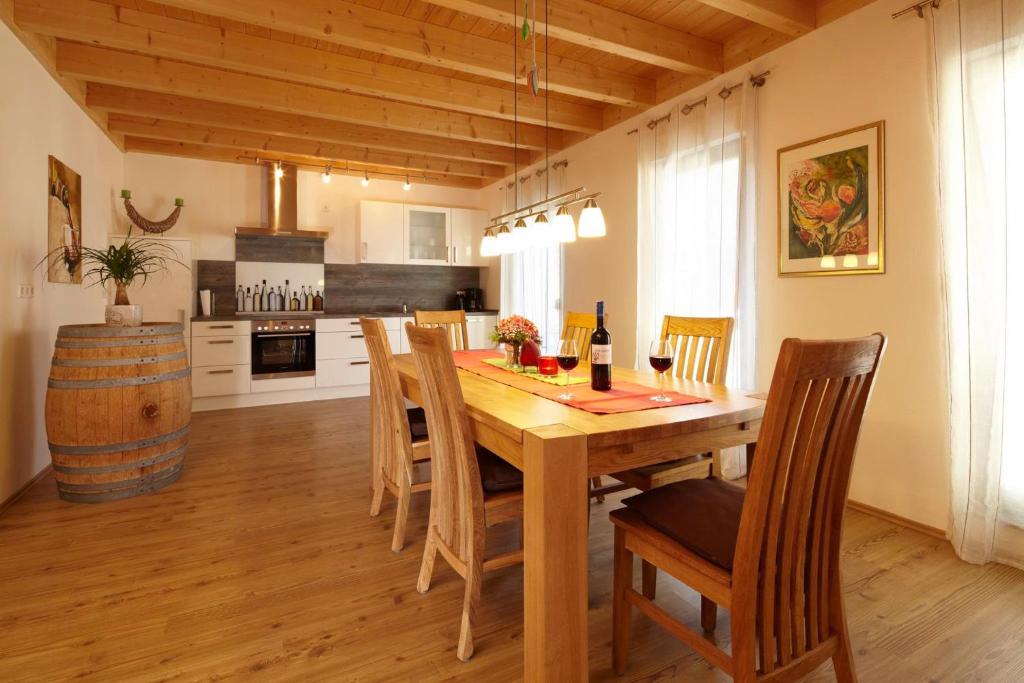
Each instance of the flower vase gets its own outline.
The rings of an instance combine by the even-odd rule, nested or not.
[[[505,355],[506,353],[505,364],[507,369],[516,372],[521,372],[523,368],[521,361],[521,344],[515,343],[505,343]]]

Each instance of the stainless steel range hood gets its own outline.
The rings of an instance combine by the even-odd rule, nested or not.
[[[236,226],[236,235],[267,237],[314,239],[325,240],[328,236],[327,232],[308,230],[300,230],[297,226],[297,167],[290,164],[262,163],[260,167],[260,177],[261,226]],[[282,172],[280,178],[276,172],[279,168]]]

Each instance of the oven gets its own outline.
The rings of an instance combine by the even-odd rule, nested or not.
[[[315,375],[315,320],[305,319],[301,320],[260,320],[252,322],[251,347],[252,379],[256,380],[311,376]]]

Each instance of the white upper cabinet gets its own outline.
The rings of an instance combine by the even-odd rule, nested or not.
[[[405,216],[404,207],[401,203],[365,200],[360,202],[357,236],[357,259],[361,263],[403,264],[404,260],[404,232]]]
[[[459,266],[488,266],[490,259],[479,256],[479,247],[483,234],[483,229],[487,222],[487,215],[485,211],[473,209],[453,208],[451,212],[452,234],[452,265]]]
[[[404,233],[405,263],[410,264],[437,265],[450,265],[452,256],[451,252],[452,228],[451,221],[452,209],[443,207],[413,205],[405,204],[404,209]]]

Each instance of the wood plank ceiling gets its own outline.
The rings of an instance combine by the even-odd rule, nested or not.
[[[329,163],[335,172],[386,177],[408,174],[420,182],[478,188],[508,174],[512,163],[531,164],[548,148],[553,153],[715,77],[861,6],[871,0],[546,0],[527,0],[540,17],[537,62],[548,69],[549,97],[531,95],[524,79],[531,56],[520,39],[514,70],[513,49],[524,7],[520,0],[160,0],[0,0],[3,20],[122,150],[228,161],[282,160],[320,169]]]

